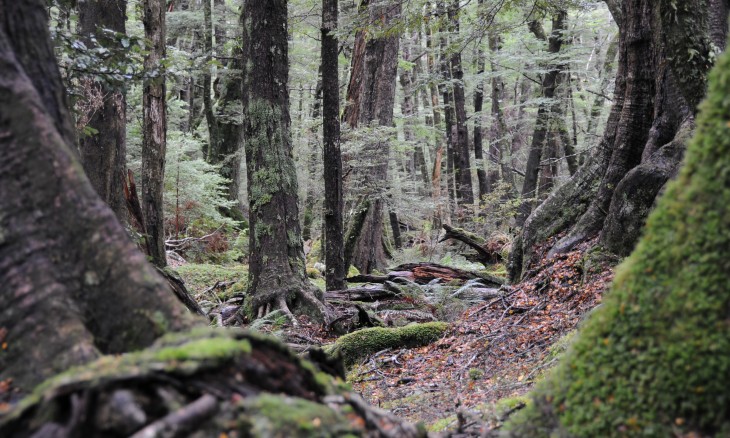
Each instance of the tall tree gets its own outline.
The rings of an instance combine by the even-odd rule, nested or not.
[[[94,133],[83,136],[79,139],[79,146],[81,162],[92,185],[100,196],[122,221],[126,216],[126,206],[123,196],[123,183],[126,171],[126,96],[120,86],[113,86],[106,81],[87,79],[84,87],[93,95],[101,95],[103,100],[88,120],[88,126],[94,129]],[[122,45],[113,38],[108,38],[104,30],[110,30],[123,35],[126,31],[126,0],[104,0],[102,1],[81,1],[78,5],[79,17],[78,30],[88,46],[92,48],[92,38],[102,45],[107,47],[113,44]]]
[[[558,83],[558,77],[560,73],[560,66],[554,62],[548,66],[548,71],[543,76],[541,89],[542,97],[548,100],[539,105],[535,128],[528,156],[522,190],[522,197],[526,199],[521,203],[517,220],[518,225],[522,225],[529,215],[533,205],[531,199],[537,197],[538,179],[543,150],[548,136],[553,109],[556,103],[552,102]],[[555,55],[560,51],[563,41],[563,34],[567,27],[567,11],[559,10],[554,15],[552,21],[552,30],[548,39],[539,20],[530,21],[530,29],[539,40],[548,40],[548,52]]]
[[[343,186],[342,160],[340,147],[339,92],[338,48],[339,44],[335,33],[338,27],[338,0],[323,0],[322,13],[322,36],[321,51],[323,110],[323,136],[324,148],[323,152],[325,193],[324,210],[325,260],[326,269],[325,276],[327,290],[341,290],[345,288],[346,268],[344,262]]]
[[[143,134],[141,182],[142,186],[142,208],[144,216],[146,237],[152,260],[157,266],[164,267],[167,263],[166,259],[163,208],[163,197],[167,126],[166,101],[166,84],[164,68],[162,62],[166,55],[166,43],[165,18],[166,4],[165,0],[144,0],[143,6],[144,10],[143,20],[146,38],[150,43],[144,64],[146,74],[143,93]]]
[[[452,127],[454,158],[454,168],[456,185],[457,203],[462,207],[472,205],[474,201],[469,143],[467,123],[464,75],[462,63],[461,47],[454,47],[449,63],[451,77],[453,84],[452,90],[453,102],[454,126]],[[460,22],[459,14],[460,8],[460,0],[453,0],[448,9],[448,15],[454,38],[453,44],[459,42]]]
[[[550,249],[550,254],[557,254],[600,234],[600,244],[618,254],[628,254],[633,247],[657,195],[670,177],[675,174],[693,125],[693,116],[698,100],[705,93],[706,74],[714,58],[715,47],[724,47],[724,37],[727,33],[727,1],[686,1],[677,9],[671,1],[630,0],[622,3],[617,77],[614,103],[602,141],[596,151],[572,178],[535,210],[526,222],[521,236],[513,247],[510,263],[511,277],[518,278],[533,261],[528,255],[534,246],[559,233],[567,233]]]
[[[364,33],[359,34],[355,44],[356,50],[353,55],[350,85],[348,89],[348,103],[350,110],[346,110],[345,119],[353,128],[358,127],[375,129],[379,127],[390,128],[393,124],[393,118],[399,47],[399,36],[386,32],[400,14],[401,5],[378,1],[369,4],[367,11],[370,22],[378,26],[373,36],[367,37]],[[390,148],[390,140],[382,135],[378,135],[366,141],[363,153],[368,162],[359,172],[360,177],[367,178],[368,186],[367,199],[358,206],[357,210],[364,213],[363,221],[353,221],[346,244],[352,248],[345,250],[347,266],[350,260],[361,272],[368,273],[385,267],[386,259],[383,240],[384,232],[384,212]],[[361,77],[360,82],[353,82],[356,77]],[[346,254],[352,254],[350,259]]]
[[[292,152],[290,125],[288,80],[289,76],[287,9],[287,0],[274,0],[266,2],[248,0],[244,2],[241,20],[243,35],[242,47],[243,91],[242,99],[244,119],[243,132],[246,156],[250,215],[249,308],[257,316],[262,316],[272,310],[279,309],[290,315],[292,310],[320,320],[325,319],[327,313],[318,290],[310,284],[305,272],[305,264],[299,217],[297,177]]]
[[[84,363],[102,354],[116,354],[148,346],[167,329],[181,328],[190,322],[183,308],[175,299],[166,285],[130,240],[114,214],[98,196],[77,161],[76,146],[69,135],[70,114],[63,98],[64,91],[48,33],[46,4],[45,0],[0,0],[0,124],[3,130],[0,140],[3,158],[0,162],[0,212],[0,299],[5,304],[0,309],[0,327],[7,329],[4,339],[8,349],[0,356],[0,381],[11,377],[21,393],[29,391],[42,380],[73,365]]]

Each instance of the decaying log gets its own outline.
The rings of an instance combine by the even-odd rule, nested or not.
[[[438,279],[441,283],[462,282],[478,279],[484,286],[497,288],[506,283],[505,279],[486,274],[463,270],[458,268],[450,267],[434,263],[415,263],[403,264],[393,268],[391,272],[384,276],[360,275],[348,278],[347,282],[361,282],[365,281],[379,283],[384,283],[387,281],[397,282],[398,281],[409,280],[420,285],[428,284],[434,280]]]
[[[476,251],[476,254],[468,254],[467,258],[471,261],[476,261],[486,266],[502,261],[502,257],[499,252],[499,248],[489,248],[488,243],[485,239],[461,229],[452,227],[447,224],[442,224],[446,234],[440,240],[440,243],[450,239],[458,240]]]
[[[398,297],[398,293],[394,290],[383,287],[375,286],[367,286],[363,287],[360,287],[336,291],[329,291],[325,292],[325,299],[328,301],[335,300],[372,302],[387,299],[393,299]]]

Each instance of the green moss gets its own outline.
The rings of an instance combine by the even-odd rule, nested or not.
[[[245,431],[245,436],[260,437],[309,437],[313,436],[326,437],[361,436],[361,432],[350,425],[347,419],[325,405],[301,399],[288,397],[280,395],[262,394],[256,397],[245,399],[241,405],[242,413],[239,417],[238,422]]]
[[[180,346],[164,348],[156,352],[155,359],[162,361],[172,361],[195,360],[213,359],[229,357],[234,354],[247,354],[251,352],[251,344],[246,340],[238,340],[231,338],[213,338],[211,339],[202,339],[193,341]]]
[[[248,267],[245,265],[224,266],[211,264],[188,264],[178,267],[176,270],[184,280],[188,289],[195,293],[200,293],[207,289],[219,281],[227,282],[232,281],[245,284],[248,276]]]
[[[398,328],[387,328],[377,327],[360,330],[340,337],[330,349],[332,353],[341,352],[346,365],[352,365],[359,359],[388,348],[412,348],[426,345],[440,338],[448,327],[448,323],[438,322],[432,322],[423,324],[414,324]]]
[[[728,311],[730,304],[730,136],[730,54],[725,54],[711,75],[709,96],[702,107],[696,134],[688,149],[685,165],[676,181],[672,182],[648,221],[642,238],[635,251],[619,268],[611,292],[585,325],[559,365],[532,395],[534,403],[515,417],[509,426],[515,436],[684,436],[694,432],[704,436],[728,436],[730,432],[730,344]]]

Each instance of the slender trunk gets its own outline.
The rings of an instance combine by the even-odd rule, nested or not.
[[[213,21],[211,0],[203,0],[204,23],[203,36],[203,48],[204,56],[203,60],[204,64],[202,68],[203,72],[203,78],[202,82],[203,88],[203,104],[206,122],[208,128],[209,140],[208,155],[215,153],[217,148],[213,145],[219,145],[218,126],[215,117],[213,103],[212,75],[211,71],[212,67],[211,62],[213,58]]]
[[[339,43],[335,33],[338,27],[338,0],[323,0],[321,61],[322,69],[323,109],[323,151],[325,194],[324,209],[325,263],[326,267],[325,278],[327,290],[341,290],[345,288],[346,267],[344,263],[343,174],[340,142],[338,49]]]
[[[451,131],[456,135],[452,141],[454,153],[454,165],[456,185],[457,202],[461,208],[475,204],[472,183],[469,142],[468,135],[464,78],[462,63],[461,50],[456,50],[451,57],[450,62],[451,77],[453,81],[453,98],[455,122],[455,128]],[[454,0],[448,12],[449,18],[453,27],[455,42],[459,40],[459,0]]]
[[[79,138],[79,148],[82,165],[92,185],[99,195],[110,207],[121,221],[125,221],[127,216],[126,207],[123,195],[123,182],[126,171],[126,96],[122,90],[105,82],[89,79],[85,82],[93,94],[100,93],[103,99],[101,107],[95,110],[86,124],[97,132]],[[88,47],[94,47],[91,38],[95,38],[103,47],[114,43],[105,37],[104,28],[123,34],[126,32],[126,0],[108,0],[103,2],[86,1],[79,4],[79,31],[86,40]]]
[[[553,102],[544,102],[539,106],[536,120],[536,124],[528,157],[522,191],[523,202],[520,206],[517,222],[518,226],[523,225],[532,210],[533,200],[537,196],[538,178],[543,149],[548,135]],[[566,28],[567,13],[563,9],[553,16],[553,25],[548,44],[548,52],[555,54],[559,52],[563,42],[562,34]],[[556,84],[560,71],[560,67],[552,64],[544,75],[542,82],[542,98],[552,100],[555,95]],[[534,34],[540,39],[546,38],[539,22],[532,22],[530,26]]]
[[[165,24],[165,0],[144,0],[144,20],[145,36],[151,43],[144,61],[145,71],[152,76],[144,80],[143,103],[143,135],[142,158],[142,206],[145,222],[146,238],[149,239],[150,255],[154,264],[161,267],[166,266],[163,199],[167,123],[166,118],[166,88],[164,68],[162,62],[166,55]]]
[[[483,149],[483,121],[484,117],[481,113],[483,109],[484,91],[484,81],[482,77],[485,71],[485,58],[483,50],[479,46],[476,57],[478,82],[474,95],[474,136],[474,143],[475,163],[479,186],[479,198],[481,202],[490,191],[489,179],[485,168],[485,164]]]

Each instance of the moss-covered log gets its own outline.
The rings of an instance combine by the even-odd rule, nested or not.
[[[330,353],[334,355],[341,354],[346,365],[352,365],[362,358],[388,348],[412,348],[427,345],[439,339],[448,328],[448,324],[443,322],[432,322],[421,324],[413,324],[398,328],[388,328],[376,327],[360,330],[346,335],[339,338],[334,345],[330,347]]]
[[[638,247],[619,269],[612,289],[604,303],[587,322],[561,364],[534,392],[532,405],[516,416],[508,427],[514,436],[730,436],[730,338],[728,334],[728,311],[730,304],[730,127],[730,54],[725,54],[711,75],[709,96],[702,108],[695,137],[690,143],[685,165],[676,181],[672,182],[648,222]]]
[[[0,417],[0,436],[14,437],[47,436],[61,437],[82,436],[86,437],[171,436],[206,437],[228,435],[254,437],[425,436],[416,427],[398,420],[382,411],[371,408],[349,391],[343,382],[317,370],[313,364],[298,357],[275,339],[237,330],[198,329],[191,332],[167,336],[147,350],[115,357],[109,356],[83,367],[70,370],[44,383],[7,415]]]

